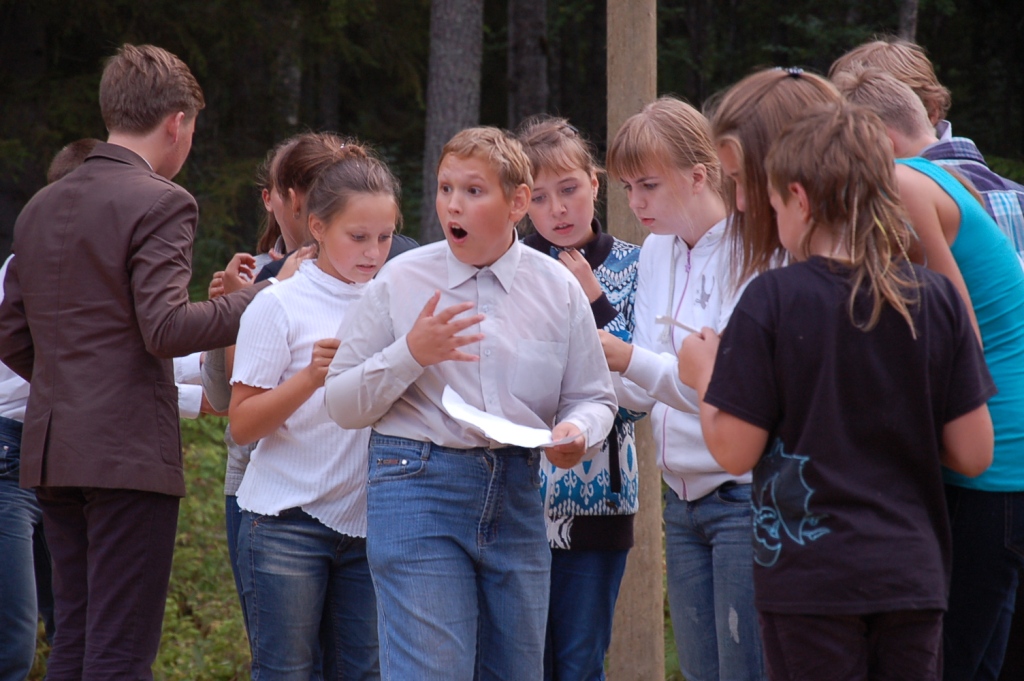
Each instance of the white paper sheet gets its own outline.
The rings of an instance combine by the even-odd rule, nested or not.
[[[514,423],[504,418],[480,410],[470,405],[450,386],[445,386],[442,396],[442,406],[452,418],[481,432],[492,440],[503,444],[531,448],[538,448],[566,444],[573,441],[575,437],[568,437],[554,442],[552,433],[549,429],[531,427]]]

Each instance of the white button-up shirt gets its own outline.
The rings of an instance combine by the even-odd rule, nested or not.
[[[617,409],[614,392],[589,304],[580,286],[564,266],[516,241],[502,257],[488,267],[477,268],[459,261],[444,241],[410,251],[389,263],[369,286],[363,298],[351,308],[337,335],[342,342],[327,375],[325,398],[330,418],[347,429],[372,425],[377,432],[456,448],[497,447],[502,445],[452,419],[441,406],[442,390],[448,384],[472,406],[523,425],[548,428],[567,420],[581,429],[589,448],[600,446],[610,429]],[[442,291],[437,311],[470,300],[475,308],[465,314],[483,313],[486,319],[464,331],[464,335],[484,334],[484,340],[462,347],[463,352],[479,356],[479,362],[446,361],[424,368],[413,358],[405,338],[435,290]]]

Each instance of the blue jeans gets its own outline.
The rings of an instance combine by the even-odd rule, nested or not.
[[[370,439],[368,502],[368,557],[378,597],[382,676],[385,680],[406,681],[532,680],[542,678],[545,628],[549,593],[551,551],[547,544],[538,472],[539,454],[527,449],[455,449],[374,433]]]
[[[606,551],[600,550],[577,551],[552,549],[551,588],[544,666],[544,681],[604,681],[604,659],[611,640],[613,614],[629,550]]]
[[[225,526],[229,558],[241,607],[243,622],[247,628],[248,625],[242,586],[241,575],[238,562],[238,539],[242,522],[242,512],[239,506],[235,495],[225,495]]]
[[[34,661],[38,620],[41,614],[46,621],[48,635],[52,637],[53,625],[50,559],[43,534],[42,513],[33,491],[19,488],[21,423],[0,416],[0,681],[25,681]]]
[[[946,495],[952,530],[953,562],[949,603],[944,622],[944,678],[948,681],[959,681],[963,679],[992,680],[999,678],[1015,605],[1019,573],[1024,565],[1024,492],[988,492],[947,485]]]
[[[667,587],[671,615],[681,672],[688,681],[763,679],[765,674],[758,616],[754,603],[752,537],[751,486],[727,483],[713,492],[695,501],[682,501],[671,489],[666,491],[664,515],[666,543]]]
[[[376,602],[365,554],[366,543],[363,538],[347,536],[329,528],[297,507],[283,511],[276,517],[244,511],[238,547],[239,563],[252,655],[252,681],[278,680],[306,681],[315,676],[316,658],[322,653],[324,679],[379,679]]]

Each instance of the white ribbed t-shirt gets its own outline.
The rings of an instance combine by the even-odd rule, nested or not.
[[[324,390],[321,386],[277,431],[258,441],[237,493],[239,507],[254,513],[273,515],[297,506],[327,526],[346,535],[366,537],[366,493],[369,429],[343,430],[328,417],[324,404]],[[341,335],[338,327],[349,306],[362,295],[366,284],[348,284],[323,272],[313,261],[305,261],[294,277],[259,292],[242,316],[231,382],[271,390],[309,364],[316,341]]]

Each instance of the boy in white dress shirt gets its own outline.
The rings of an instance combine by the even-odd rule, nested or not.
[[[506,446],[452,419],[441,406],[442,391],[449,385],[474,407],[524,425],[553,428],[554,440],[572,437],[572,442],[544,450],[553,464],[570,468],[608,435],[616,409],[614,393],[587,299],[573,276],[557,262],[519,243],[514,227],[526,212],[531,192],[530,162],[517,141],[494,127],[460,131],[445,147],[439,164],[436,209],[447,239],[406,253],[383,269],[341,325],[347,332],[326,379],[326,404],[332,419],[345,428],[373,427],[369,458],[367,553],[378,596],[381,673],[385,680],[541,679],[550,565],[538,479],[539,451]]]

